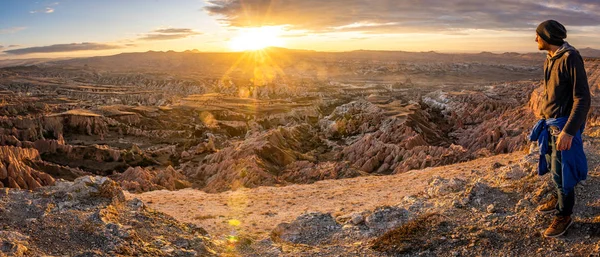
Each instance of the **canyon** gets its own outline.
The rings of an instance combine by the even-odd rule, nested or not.
[[[223,255],[264,256],[409,255],[450,253],[456,256],[488,255],[505,248],[516,254],[558,255],[576,251],[581,255],[598,253],[595,207],[598,201],[594,196],[581,197],[582,214],[575,219],[581,232],[549,247],[537,232],[549,219],[535,214],[535,205],[544,200],[550,184],[535,175],[535,155],[527,136],[536,121],[542,89],[542,54],[456,54],[367,51],[328,53],[272,48],[263,51],[236,53],[161,52],[127,53],[113,56],[47,61],[25,65],[0,68],[0,187],[7,187],[0,201],[0,220],[6,223],[3,253],[15,256],[30,254],[82,256],[192,256]],[[593,101],[584,138],[590,166],[590,180],[577,191],[584,195],[594,193],[598,159],[597,149],[599,112],[595,102],[600,89],[600,59],[586,57],[585,62]],[[28,231],[49,231],[59,226],[70,228],[62,248],[47,247],[47,236]],[[93,230],[99,241],[83,240],[85,230]],[[83,220],[88,223],[73,225],[66,221]],[[525,238],[526,244],[518,245],[516,238]],[[97,244],[109,241],[110,247]],[[68,241],[79,242],[72,248]]]

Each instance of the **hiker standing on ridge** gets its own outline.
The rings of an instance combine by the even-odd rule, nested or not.
[[[565,26],[554,20],[548,20],[540,23],[536,30],[536,40],[539,50],[544,50],[548,52],[544,65],[544,91],[540,105],[542,120],[538,121],[530,135],[530,140],[539,142],[540,147],[539,174],[543,175],[550,172],[556,189],[556,195],[548,202],[538,207],[538,211],[545,213],[556,212],[556,217],[543,235],[547,237],[557,237],[564,234],[573,222],[571,216],[575,200],[575,186],[582,180],[586,179],[588,171],[587,161],[583,148],[581,135],[584,129],[587,115],[590,107],[590,93],[583,60],[578,51],[564,40],[567,36]]]

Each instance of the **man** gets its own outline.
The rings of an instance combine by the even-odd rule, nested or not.
[[[538,211],[545,213],[556,212],[554,220],[544,233],[545,237],[557,237],[564,234],[573,222],[571,217],[575,200],[575,186],[582,180],[586,179],[588,169],[581,138],[590,105],[590,93],[583,60],[578,51],[564,40],[567,36],[565,27],[557,21],[549,20],[540,23],[536,30],[536,40],[539,50],[544,50],[548,52],[544,65],[544,84],[545,88],[540,105],[542,119],[536,125],[530,136],[531,141],[537,140],[540,145],[540,151],[539,174],[542,175],[550,171],[556,191],[555,197],[550,201],[538,207]]]

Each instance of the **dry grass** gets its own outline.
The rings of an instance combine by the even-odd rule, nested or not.
[[[371,248],[376,251],[390,253],[406,253],[417,249],[424,250],[431,247],[435,243],[431,239],[439,238],[441,235],[436,232],[440,230],[445,230],[445,228],[448,224],[442,215],[437,213],[429,213],[421,216],[394,229],[377,238],[371,242]]]

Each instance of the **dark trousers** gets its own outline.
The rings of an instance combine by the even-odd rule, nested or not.
[[[556,143],[557,137],[556,133],[552,133],[553,135],[549,136],[549,145],[551,148],[551,153],[546,155],[547,162],[550,169],[553,181],[555,186],[556,191],[555,193],[558,199],[556,208],[558,212],[556,215],[559,216],[569,216],[572,214],[575,201],[575,194],[574,189],[569,191],[571,192],[569,194],[565,194],[563,190],[562,183],[562,170],[561,153],[557,149]]]

